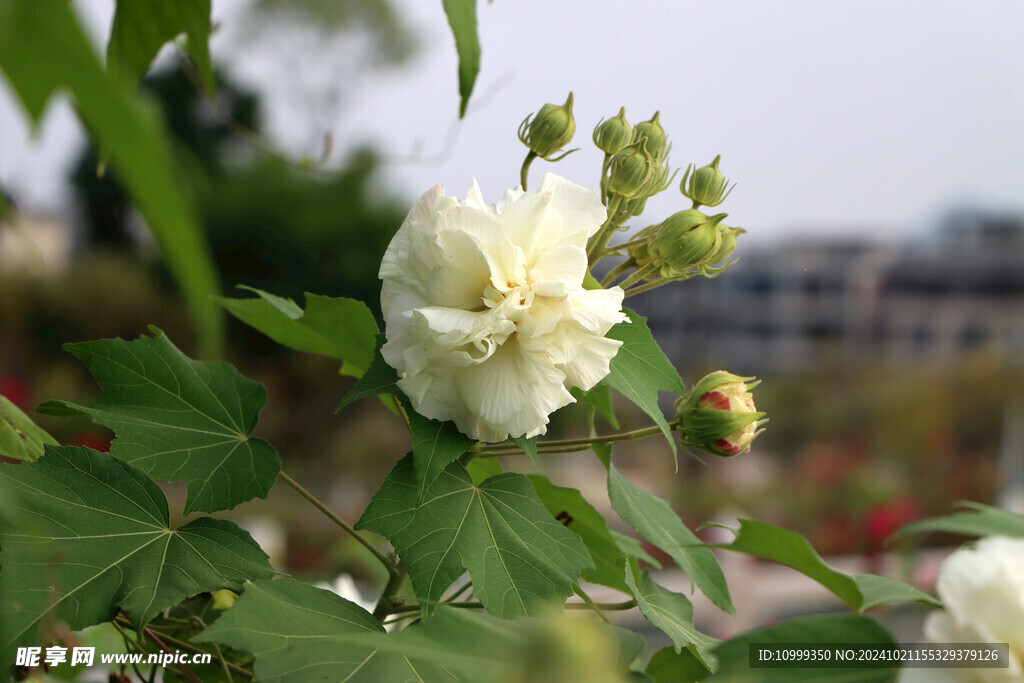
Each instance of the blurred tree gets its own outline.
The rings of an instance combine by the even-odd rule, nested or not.
[[[357,151],[337,174],[301,170],[280,159],[248,147],[233,134],[182,70],[173,69],[154,72],[141,85],[159,104],[165,116],[183,167],[188,169],[188,180],[228,293],[240,283],[298,299],[306,290],[334,296],[345,295],[367,301],[374,310],[377,306],[376,266],[404,213],[404,202],[371,199],[370,181],[378,158],[369,148]],[[132,250],[138,245],[132,235],[130,203],[114,172],[98,173],[99,162],[96,150],[90,147],[80,157],[72,178],[84,226],[82,247]],[[233,120],[251,130],[258,129],[258,98],[219,76],[217,102]]]

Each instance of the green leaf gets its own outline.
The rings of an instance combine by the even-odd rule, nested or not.
[[[537,464],[537,437],[535,436],[527,439],[523,436],[518,437],[511,437],[511,439],[530,459],[535,468]]]
[[[57,441],[45,431],[37,426],[31,419],[7,398],[0,394],[0,456],[26,461],[34,461],[42,456],[45,444],[57,445]]]
[[[580,577],[585,581],[611,587],[626,593],[630,592],[622,576],[620,560],[626,556],[611,534],[603,516],[590,505],[576,489],[555,486],[548,478],[542,475],[527,475],[538,495],[550,514],[561,521],[572,531],[580,536],[594,564],[594,568],[584,570]]]
[[[8,654],[18,643],[40,645],[40,628],[53,618],[63,620],[73,630],[109,620],[123,608],[137,625],[144,625],[162,610],[198,593],[226,588],[239,589],[244,580],[274,576],[266,556],[248,534],[229,521],[200,517],[176,529],[170,528],[167,502],[159,487],[140,470],[114,457],[85,448],[47,446],[46,455],[34,463],[0,466],[0,498],[18,500],[16,526],[0,526],[0,652]]]
[[[941,607],[939,602],[924,592],[897,580],[886,577],[871,575],[847,575],[827,565],[803,535],[767,523],[743,518],[734,543],[717,546],[788,566],[816,581],[833,593],[851,608],[859,612],[882,605],[920,602]]]
[[[382,652],[399,654],[418,662],[427,662],[444,667],[460,680],[493,683],[521,683],[525,681],[621,681],[630,664],[643,650],[644,640],[637,634],[588,620],[561,618],[502,620],[491,615],[439,605],[433,618],[394,634],[353,634],[345,643],[374,646]],[[424,677],[414,680],[439,680]]]
[[[669,637],[678,653],[687,648],[709,671],[716,667],[717,661],[710,651],[718,644],[718,640],[698,631],[693,623],[693,611],[692,604],[685,596],[668,590],[654,582],[647,570],[640,571],[635,560],[629,560],[625,567],[625,582],[633,595],[641,612],[646,619]]]
[[[62,401],[50,401],[38,407],[39,412],[58,415],[86,414],[117,433],[110,452],[143,469],[149,476],[167,481],[184,481],[189,489],[184,512],[226,510],[255,497],[265,497],[280,470],[280,460],[272,446],[264,440],[250,437],[267,397],[263,385],[243,377],[228,363],[191,360],[179,351],[161,331],[154,337],[143,336],[131,343],[118,338],[71,344],[64,347],[82,361],[97,380],[103,392],[88,408]]]
[[[466,470],[470,475],[475,486],[478,486],[491,477],[505,472],[499,458],[473,458],[466,466]]]
[[[396,372],[383,358],[379,350],[385,340],[384,335],[378,333],[376,348],[369,366],[353,387],[343,398],[337,407],[336,412],[358,399],[384,394],[395,395],[402,395],[397,386],[398,376]]]
[[[212,95],[216,91],[208,44],[211,30],[211,0],[162,0],[154,3],[149,0],[118,0],[107,53],[108,69],[118,77],[134,86],[148,72],[150,64],[164,44],[183,33],[187,36],[187,50],[208,92]]]
[[[975,537],[981,537],[993,535],[1001,535],[1013,537],[1024,537],[1024,516],[989,506],[971,502],[959,502],[959,506],[968,510],[944,516],[922,520],[908,524],[899,529],[897,534],[902,535],[925,532],[943,532],[959,534]]]
[[[554,519],[543,506],[526,476],[509,472],[495,476],[475,487],[463,465],[453,462],[437,478],[417,505],[418,484],[411,456],[406,456],[393,469],[355,527],[375,532],[388,538],[405,564],[425,614],[431,611],[449,586],[468,569],[472,575],[474,593],[491,613],[503,617],[536,614],[562,602],[572,591],[571,583],[592,563],[580,538]]]
[[[577,388],[573,388],[572,392],[577,398],[581,398],[598,411],[608,422],[615,429],[619,429],[619,424],[614,414],[609,386],[605,383],[601,382],[596,385],[589,391],[583,392]]]
[[[248,582],[239,600],[208,628],[194,639],[200,642],[217,642],[255,655],[256,680],[304,683],[311,680],[362,681],[453,680],[442,667],[423,662],[412,662],[401,654],[383,653],[372,645],[354,644],[349,637],[356,634],[384,634],[384,629],[376,619],[363,609],[331,592],[291,579]]]
[[[223,317],[212,297],[218,289],[216,272],[193,207],[186,203],[176,180],[174,158],[155,110],[145,106],[105,72],[89,41],[65,0],[8,0],[0,3],[0,66],[33,121],[38,124],[52,92],[66,87],[72,92],[77,111],[99,148],[104,150],[160,246],[168,266],[181,288],[197,325],[203,356],[218,356],[223,344]]]
[[[608,476],[608,490],[613,509],[644,538],[671,556],[679,566],[713,603],[730,614],[735,614],[724,575],[714,555],[693,532],[689,530],[666,502],[646,492],[621,475],[615,467],[611,465]]]
[[[645,672],[654,683],[691,683],[704,680],[711,672],[689,649],[678,653],[671,647],[666,647],[654,654],[646,667]]]
[[[602,381],[615,389],[640,408],[655,421],[670,444],[674,455],[678,452],[669,426],[658,404],[658,390],[682,394],[686,391],[677,371],[654,340],[643,316],[625,308],[624,312],[628,315],[630,321],[615,325],[606,336],[624,342],[611,362],[609,375]]]
[[[417,501],[422,500],[425,493],[445,468],[474,446],[476,442],[459,432],[452,421],[442,422],[426,418],[408,408],[407,412],[412,433],[413,447],[413,454],[418,484]]]
[[[453,33],[459,62],[460,119],[464,116],[480,67],[480,55],[481,51],[477,27],[476,0],[443,0],[443,6]]]
[[[638,559],[643,561],[656,569],[661,569],[662,565],[644,550],[639,540],[631,536],[612,530],[610,532],[617,545],[626,556]]]
[[[306,308],[304,312],[294,301],[248,287],[261,298],[237,299],[219,298],[220,303],[236,317],[286,347],[305,352],[323,355],[343,361],[341,373],[360,378],[372,362],[376,345],[377,325],[368,307],[362,302],[343,297],[335,298],[306,293]]]
[[[771,627],[755,630],[722,643],[715,651],[721,667],[713,675],[705,679],[708,683],[806,683],[813,682],[830,683],[846,681],[860,683],[890,683],[897,679],[898,668],[875,669],[863,668],[795,668],[790,665],[785,668],[750,668],[749,663],[750,644],[799,644],[805,647],[812,647],[816,644],[870,644],[893,645],[894,641],[891,635],[872,618],[856,615],[815,615],[793,619]]]

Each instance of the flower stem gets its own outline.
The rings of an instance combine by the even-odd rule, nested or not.
[[[407,572],[403,564],[399,563],[394,571],[390,572],[389,579],[379,600],[373,611],[373,616],[381,622],[389,615],[398,611],[402,611],[401,606],[394,604],[394,599],[401,588],[407,575]]]
[[[610,625],[611,623],[609,619],[603,612],[582,589],[576,582],[573,582],[572,586],[574,593],[584,600],[586,607],[594,611],[605,623]]]
[[[595,235],[592,242],[587,251],[588,255],[588,262],[590,266],[597,262],[602,256],[601,252],[606,246],[612,235],[619,227],[616,217],[617,211],[622,199],[621,195],[614,195],[610,200],[607,209],[607,218],[605,222]]]
[[[169,648],[150,628],[144,627],[142,632],[162,650],[166,653],[172,655],[177,654]],[[179,666],[183,676],[194,683],[202,683],[202,681],[190,670],[188,666],[182,663],[176,664]]]
[[[292,488],[332,521],[364,546],[388,569],[390,575],[394,576],[396,572],[396,564],[392,560],[346,522],[339,517],[317,498],[299,484],[282,470],[278,471],[278,477]]]
[[[631,275],[618,285],[624,289],[641,280],[657,271],[660,267],[660,265],[654,262],[652,262],[638,269]]]
[[[674,280],[666,278],[662,278],[639,286],[634,287],[626,291],[624,297],[627,297],[642,293],[669,283]]]
[[[526,191],[529,168],[532,162],[538,156],[532,149],[526,156],[522,165],[520,175],[520,183],[522,191]]]
[[[609,435],[560,440],[547,441],[538,443],[538,453],[549,453],[572,452],[583,448],[595,443],[605,443],[635,440],[657,435],[661,431],[657,425]],[[517,447],[505,444],[484,445],[480,451],[478,457],[499,457],[507,455],[513,455],[523,452]]]
[[[632,258],[628,258],[616,266],[601,280],[601,286],[607,288],[616,278],[627,270],[635,265],[635,263]]]
[[[604,251],[603,255],[608,255],[636,246],[640,246],[648,241],[647,237],[641,237],[619,244],[606,247]]]

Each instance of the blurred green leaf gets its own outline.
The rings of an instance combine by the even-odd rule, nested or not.
[[[418,484],[412,457],[406,456],[391,471],[356,526],[388,537],[405,564],[425,615],[432,611],[449,586],[468,569],[471,573],[475,594],[491,614],[503,617],[537,614],[563,602],[572,592],[571,584],[591,562],[583,542],[547,512],[526,476],[513,473],[498,474],[475,487],[465,468],[457,462],[448,466],[428,489],[417,505]]]
[[[46,455],[34,463],[0,466],[0,497],[18,499],[17,527],[0,526],[0,652],[6,661],[17,644],[40,645],[40,628],[49,618],[63,620],[73,630],[109,620],[122,608],[141,627],[164,609],[198,593],[226,588],[238,590],[244,580],[275,575],[260,547],[232,522],[202,516],[176,529],[170,528],[167,501],[158,486],[137,468],[117,458],[81,447],[47,447]]]
[[[111,160],[159,244],[168,266],[180,285],[194,318],[200,338],[201,356],[219,356],[223,343],[222,314],[210,297],[218,292],[217,277],[193,208],[185,201],[173,171],[174,159],[159,121],[153,111],[116,82],[105,72],[66,0],[8,0],[0,4],[0,66],[34,123],[38,124],[51,94],[58,89],[68,88],[75,99],[76,110],[105,156]]]
[[[654,683],[692,683],[703,680],[711,673],[689,649],[677,653],[673,647],[666,647],[655,653],[650,660],[645,672]]]
[[[349,642],[369,645],[419,661],[430,662],[449,671],[458,680],[493,683],[521,683],[529,681],[620,681],[631,663],[642,651],[644,646],[643,638],[632,632],[587,620],[551,617],[543,619],[499,619],[492,615],[440,605],[431,619],[391,635],[355,633]]]
[[[677,450],[669,426],[658,404],[658,390],[681,394],[685,392],[684,386],[676,370],[653,338],[643,316],[624,308],[630,322],[616,324],[605,336],[624,342],[611,362],[609,374],[602,382],[615,389],[639,407],[656,422],[676,455]]]
[[[300,351],[328,356],[343,361],[342,374],[361,377],[373,360],[376,343],[377,325],[368,307],[359,301],[342,297],[334,298],[307,293],[305,312],[292,300],[273,295],[254,288],[248,288],[260,297],[245,299],[217,298],[230,313],[282,345]]]
[[[868,644],[893,645],[895,640],[888,631],[871,618],[857,615],[815,615],[792,619],[770,627],[752,631],[723,643],[713,652],[719,659],[720,668],[705,680],[709,683],[799,683],[845,681],[861,683],[889,683],[897,680],[898,666],[880,669],[831,667],[827,668],[750,668],[749,649],[751,644],[760,643],[799,644],[803,647],[812,647],[816,644]]]
[[[613,509],[644,538],[671,556],[679,566],[713,603],[730,614],[735,614],[725,577],[715,556],[693,532],[689,530],[666,502],[648,493],[621,475],[615,467],[611,465],[608,476],[608,492]]]
[[[454,36],[456,48],[459,58],[460,119],[464,116],[480,67],[480,55],[481,51],[477,27],[476,0],[443,0],[443,5]]]
[[[918,602],[938,606],[942,605],[935,598],[907,584],[891,578],[873,575],[848,575],[834,569],[825,563],[804,536],[798,533],[763,522],[742,518],[736,539],[732,543],[717,546],[788,566],[811,578],[832,592],[852,609],[860,612],[877,606]]]
[[[583,392],[577,388],[572,389],[572,394],[578,398],[583,398],[587,403],[598,411],[608,422],[613,428],[618,429],[619,424],[614,414],[611,398],[610,388],[608,384],[602,382],[597,384],[589,392]]]
[[[982,504],[964,501],[957,504],[967,510],[944,516],[922,520],[905,525],[896,532],[900,535],[925,532],[944,532],[976,537],[995,535],[1001,535],[1020,538],[1024,536],[1024,516]]]
[[[550,514],[565,524],[569,530],[578,534],[583,541],[594,564],[594,568],[585,569],[580,577],[585,581],[611,587],[626,593],[630,592],[622,576],[620,560],[626,555],[613,538],[603,517],[583,497],[579,490],[556,486],[544,475],[527,475],[538,495]]]
[[[146,73],[161,47],[181,34],[187,35],[187,50],[209,94],[215,93],[215,83],[208,45],[211,28],[211,0],[162,0],[158,3],[147,0],[117,0],[116,9],[107,52],[108,69],[114,75],[134,87]]]
[[[84,363],[99,383],[103,393],[88,408],[64,401],[50,401],[39,406],[39,412],[56,415],[86,414],[117,433],[110,452],[141,468],[152,477],[166,481],[185,481],[189,489],[184,512],[226,510],[255,497],[265,497],[280,470],[280,460],[270,443],[250,436],[267,401],[264,386],[241,375],[233,366],[222,362],[189,360],[161,331],[154,337],[143,336],[132,342],[116,339],[69,344],[64,347]]]
[[[35,461],[43,455],[44,444],[58,445],[57,441],[44,430],[40,428],[23,412],[7,398],[0,394],[0,456],[26,461]]]
[[[194,638],[200,642],[217,642],[255,655],[255,672],[257,680],[304,683],[311,680],[382,681],[418,680],[452,680],[442,668],[425,662],[410,662],[405,656],[381,652],[371,645],[354,644],[347,636],[360,633],[385,633],[379,622],[365,610],[333,593],[292,579],[279,579],[248,582],[239,600],[204,632]]]

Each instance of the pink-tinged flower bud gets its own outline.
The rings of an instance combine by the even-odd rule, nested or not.
[[[756,410],[750,390],[759,382],[748,383],[754,378],[739,377],[724,371],[717,371],[706,376],[685,396],[676,402],[673,428],[679,431],[681,442],[684,446],[698,448],[714,455],[729,457],[748,451],[753,440],[762,430],[758,428],[765,423],[764,413]]]

